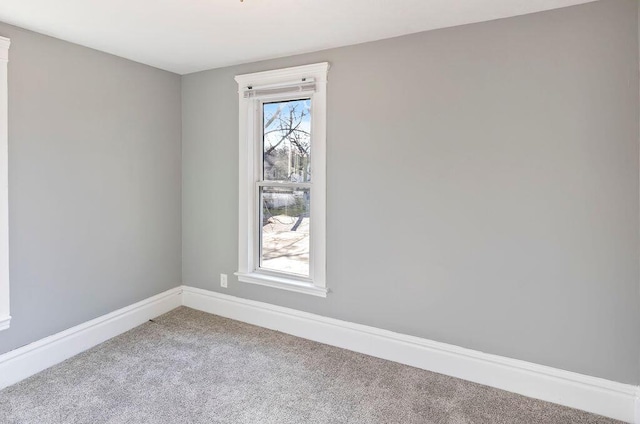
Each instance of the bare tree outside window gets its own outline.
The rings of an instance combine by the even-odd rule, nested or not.
[[[263,163],[262,172],[263,182],[260,192],[260,197],[262,208],[262,228],[260,240],[260,266],[265,269],[305,276],[309,276],[309,252],[310,188],[304,184],[311,182],[310,154],[311,150],[311,120],[310,99],[295,100],[267,103],[263,103]],[[285,188],[280,183],[289,183]]]

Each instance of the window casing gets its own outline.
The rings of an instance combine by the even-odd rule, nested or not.
[[[240,281],[325,297],[328,291],[326,285],[326,89],[328,62],[236,76],[239,96],[239,259],[237,276]]]
[[[8,77],[8,57],[10,44],[10,40],[0,36],[0,330],[4,330],[9,328],[11,318],[10,313],[9,275],[8,236],[8,87],[7,83]]]

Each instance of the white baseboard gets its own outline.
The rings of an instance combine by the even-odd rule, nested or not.
[[[456,346],[308,313],[195,288],[183,286],[183,305],[203,311],[350,350],[509,391],[628,422],[640,423],[640,412],[637,408],[638,387],[522,361],[489,354]]]
[[[638,387],[522,361],[484,353],[447,344],[277,306],[190,287],[181,286],[33,343],[0,356],[0,389],[26,378],[173,309],[181,305],[323,343],[490,386],[628,422],[640,424],[640,391]]]
[[[10,326],[11,316],[2,316],[4,317],[0,317],[0,331],[5,330],[10,328]]]
[[[43,370],[63,361],[96,345],[138,326],[181,305],[182,301],[182,289],[178,287],[74,327],[4,354],[0,356],[0,389],[20,381]]]

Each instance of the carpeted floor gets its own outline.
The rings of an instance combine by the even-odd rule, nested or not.
[[[171,312],[0,392],[0,424],[95,423],[258,423],[262,424],[313,423],[443,423],[452,424],[485,423],[615,423],[608,419],[480,385],[355,353],[181,307]]]

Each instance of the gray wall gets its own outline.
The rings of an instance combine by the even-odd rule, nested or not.
[[[181,217],[180,196],[181,82],[179,76],[82,47],[0,23],[0,35],[11,38],[9,73],[9,199],[10,210],[11,329],[0,332],[0,354],[177,286],[181,277]]]
[[[606,0],[560,10],[431,32],[299,56],[203,72],[183,77],[183,280],[185,284],[458,345],[474,349],[628,383],[640,383],[640,347],[638,129],[638,5],[632,0]],[[239,283],[231,275],[237,268],[238,113],[235,74],[317,62],[330,61],[328,104],[328,285],[332,291],[326,299]],[[228,290],[219,288],[220,272],[231,276]]]

